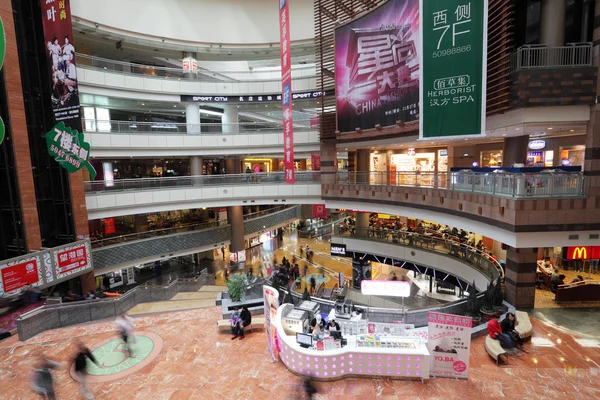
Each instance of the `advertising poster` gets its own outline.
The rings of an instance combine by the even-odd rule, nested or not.
[[[315,171],[320,171],[321,168],[320,153],[311,153],[311,160],[312,170]]]
[[[335,31],[335,61],[337,120],[337,130],[341,132],[355,131],[356,128],[373,129],[377,123],[383,126],[395,125],[397,121],[407,122],[416,120],[419,113],[419,57],[417,51],[420,47],[419,24],[419,0],[389,0],[388,2],[364,16],[339,27]]]
[[[472,319],[468,317],[432,312],[428,312],[428,349],[432,356],[430,372],[431,376],[455,378],[468,378],[469,359],[471,338]]]
[[[48,66],[52,80],[52,93],[51,100],[56,122],[65,121],[68,126],[75,127],[79,125],[71,125],[72,120],[80,124],[80,106],[74,45],[72,31],[72,19],[70,7],[70,0],[45,0],[41,2],[44,37],[46,45]]]
[[[39,279],[37,260],[36,259],[32,259],[4,268],[0,271],[2,279],[3,292],[8,293],[19,289],[25,286],[37,283]]]
[[[279,292],[269,286],[263,285],[264,308],[265,322],[265,327],[267,342],[267,346],[270,352],[273,361],[277,361],[279,358],[279,346],[276,329],[275,321],[278,307],[279,307]]]
[[[52,251],[55,275],[57,279],[61,279],[67,276],[82,272],[88,269],[93,269],[89,241],[58,248]]]
[[[485,133],[487,46],[487,14],[488,0],[421,0],[422,18],[422,73],[420,129],[421,138],[452,137],[470,135],[480,135]]]
[[[106,235],[111,235],[116,233],[116,225],[115,218],[106,218],[104,221],[104,230]]]
[[[85,142],[84,134],[65,126],[65,123],[61,121],[51,130],[45,134],[48,152],[61,166],[71,173],[76,172],[83,168],[87,169],[90,175],[90,180],[95,180],[96,172],[89,160],[90,154],[90,147],[89,143]]]
[[[323,204],[313,204],[313,218],[319,218],[326,219],[328,216],[327,207]]]
[[[293,114],[292,91],[291,62],[290,27],[289,10],[289,0],[279,0],[280,46],[282,89],[282,108],[283,122],[284,144],[284,172],[285,182],[291,184],[295,183],[294,160]]]

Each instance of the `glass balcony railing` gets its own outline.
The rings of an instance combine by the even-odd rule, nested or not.
[[[78,66],[103,70],[125,74],[141,75],[147,77],[151,77],[167,79],[194,80],[200,82],[258,82],[281,81],[281,72],[279,68],[265,69],[254,71],[238,71],[216,70],[211,71],[203,69],[196,70],[193,74],[185,73],[182,67],[177,68],[154,66],[113,60],[77,53],[76,58]],[[316,66],[304,66],[298,65],[292,67],[292,80],[317,78]]]
[[[424,233],[408,232],[408,230],[371,227],[364,229],[359,229],[352,226],[343,225],[336,227],[336,236],[350,236],[359,239],[388,242],[406,246],[419,248],[457,258],[471,265],[492,280],[498,277],[504,277],[504,272],[499,262],[491,255],[487,252],[471,246],[450,235],[444,238],[442,233],[435,231],[425,231]]]
[[[196,124],[161,122],[114,121],[103,120],[83,119],[82,124],[85,132],[91,132],[120,134],[248,134],[283,133],[283,126],[281,122],[270,122],[266,121],[254,122],[243,122],[234,124],[222,123],[208,123]],[[319,126],[309,120],[299,120],[294,122],[294,132],[319,132]]]
[[[283,172],[269,172],[265,173],[256,173],[209,175],[155,178],[123,179],[108,181],[101,181],[85,182],[84,185],[86,192],[108,192],[149,190],[170,189],[192,187],[205,187],[229,185],[234,186],[242,186],[273,184],[285,184],[285,181]],[[297,171],[295,174],[295,181],[300,184],[313,183],[320,184],[320,171]]]
[[[585,196],[584,173],[578,172],[547,171],[536,173],[507,173],[502,171],[486,173],[464,170],[457,172],[446,173],[426,172],[336,172],[336,183],[355,185],[398,186],[432,188],[518,198],[574,197]]]

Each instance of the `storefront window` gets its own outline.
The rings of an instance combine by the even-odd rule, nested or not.
[[[438,150],[438,156],[437,171],[440,172],[447,172],[448,170],[448,151],[446,150]]]
[[[480,157],[480,166],[485,168],[490,167],[498,167],[502,166],[503,156],[503,150],[493,150],[491,151],[482,151]]]
[[[561,147],[561,164],[571,166],[583,166],[585,149],[585,146],[573,146],[571,147]]]

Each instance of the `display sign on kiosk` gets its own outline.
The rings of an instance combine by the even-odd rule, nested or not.
[[[393,296],[394,297],[410,297],[410,282],[400,281],[386,281],[366,280],[361,281],[361,293],[364,295]]]
[[[330,254],[331,256],[335,256],[346,257],[346,245],[344,244],[339,244],[331,243],[330,250]]]
[[[302,347],[307,348],[312,347],[313,341],[312,335],[308,334],[300,333],[296,333],[296,340],[298,344]]]

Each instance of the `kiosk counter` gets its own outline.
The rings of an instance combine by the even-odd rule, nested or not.
[[[332,339],[325,338],[325,342],[329,342],[329,348],[319,344],[319,349],[309,337],[292,330],[283,322],[284,316],[291,312],[294,307],[290,304],[283,304],[278,308],[275,324],[279,342],[279,354],[281,360],[289,370],[298,375],[310,377],[317,380],[334,380],[352,376],[369,376],[378,377],[383,376],[397,379],[404,378],[417,378],[423,380],[429,378],[430,354],[426,345],[420,337],[386,336],[354,335],[345,335],[346,346],[331,348]]]

